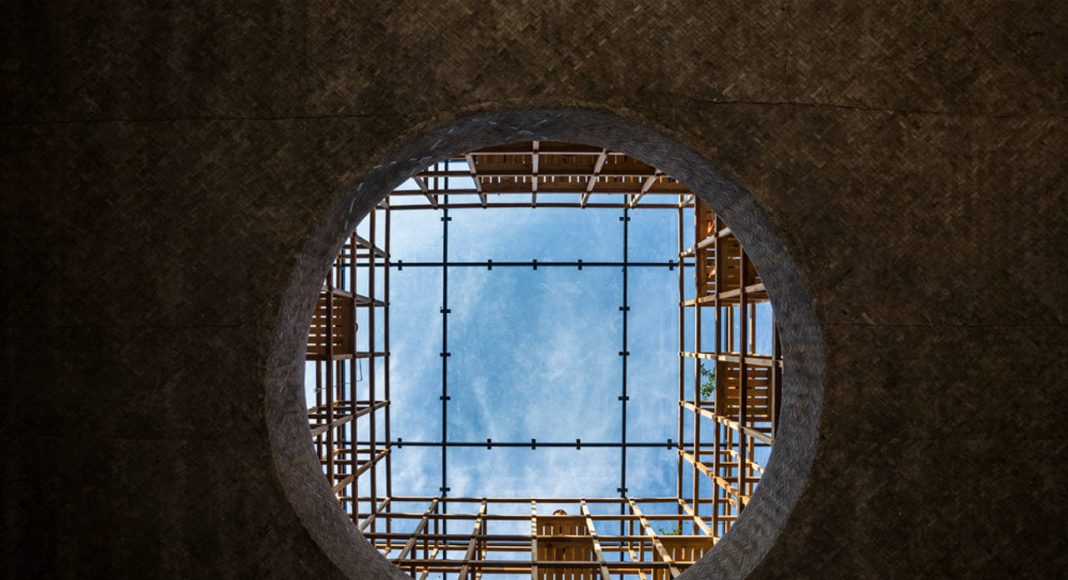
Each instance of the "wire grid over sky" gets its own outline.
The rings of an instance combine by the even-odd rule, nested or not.
[[[448,210],[448,222],[441,210],[391,211],[391,386],[393,493],[398,496],[441,496],[443,464],[448,497],[619,497],[624,474],[627,497],[670,497],[676,494],[678,363],[678,214],[672,209],[493,208]],[[441,268],[415,264],[451,262],[543,262],[539,267],[448,267],[446,294]],[[770,324],[757,325],[757,351],[771,353]],[[358,393],[366,393],[367,364],[385,365],[383,359],[369,359],[353,377]],[[626,448],[595,446],[624,441],[623,412],[624,357],[626,361]],[[624,272],[621,266],[593,266],[592,262],[624,262],[624,241],[627,250],[626,299],[629,310],[624,311]],[[684,246],[694,243],[693,209],[684,216]],[[687,308],[684,320],[686,342],[693,345],[694,309]],[[486,447],[486,442],[541,442],[540,447]],[[446,448],[413,444],[446,440],[480,445]],[[309,407],[315,404],[313,369],[304,378]],[[683,370],[688,393],[694,381],[693,360],[687,360]],[[472,190],[471,178],[453,178],[447,187]],[[685,300],[694,296],[693,270],[686,269]],[[454,161],[438,163],[440,170],[467,170],[466,162]],[[377,350],[366,343],[366,333],[357,333],[359,350]],[[757,305],[759,318],[771,320],[769,304]],[[545,262],[587,262],[585,266],[552,267]],[[447,321],[447,360],[442,355],[444,317]],[[379,220],[375,243],[384,245],[384,228]],[[419,203],[416,197],[394,198],[392,204]],[[356,228],[359,235],[370,238],[366,220]],[[690,489],[691,469],[684,469],[683,489]],[[623,203],[623,195],[603,196],[602,201]],[[684,433],[693,433],[690,414],[685,415]],[[768,449],[758,449],[758,461],[766,464]],[[568,442],[571,447],[546,447],[546,442]],[[442,403],[443,364],[448,399]],[[369,441],[366,423],[356,437]],[[418,189],[411,179],[397,189]],[[443,243],[443,226],[448,228],[447,250]],[[376,440],[385,442],[380,421]],[[380,276],[376,296],[383,294]]]

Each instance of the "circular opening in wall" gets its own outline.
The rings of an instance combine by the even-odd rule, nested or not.
[[[347,577],[461,576],[578,574],[738,578],[750,575],[783,532],[805,485],[816,449],[822,380],[822,341],[810,298],[774,226],[754,199],[700,154],[661,131],[608,112],[574,108],[480,112],[419,133],[382,156],[340,192],[304,243],[282,302],[267,364],[267,422],[277,476],[291,506],[320,551]],[[522,157],[529,170],[480,171],[482,154]],[[542,170],[550,146],[570,147],[580,168]],[[770,430],[753,417],[729,416],[731,389],[748,407],[774,413]],[[473,287],[504,295],[497,318],[474,294],[451,289],[466,278]],[[549,172],[578,184],[564,207],[552,207]],[[423,333],[412,338],[424,355],[406,357],[398,329],[406,316]],[[417,401],[404,404],[404,381],[426,374],[437,378]],[[750,374],[767,368],[768,403],[752,401]],[[605,173],[610,157],[644,166],[642,171]],[[616,387],[608,404],[585,397],[593,384]],[[419,295],[400,296],[404,276],[423,277]],[[526,255],[502,253],[525,236],[536,240]],[[522,411],[551,406],[549,429]],[[333,326],[351,325],[351,344],[334,338]],[[690,539],[697,545],[676,559],[669,550]],[[614,342],[609,363],[592,337]],[[477,330],[497,328],[498,338],[471,341]],[[622,192],[589,192],[592,174],[594,188],[624,183]],[[476,188],[494,183],[526,188],[516,192]],[[507,410],[515,423],[483,421]],[[720,449],[709,452],[706,436],[718,433]],[[626,549],[605,549],[621,537],[632,538]],[[488,380],[515,376],[520,389]],[[485,353],[513,351],[500,365]],[[493,457],[485,469],[463,457]],[[648,496],[658,485],[673,490],[658,498]],[[579,282],[601,276],[595,292]],[[704,305],[709,280],[718,297]],[[483,218],[462,229],[464,214]],[[660,254],[654,238],[671,235]],[[422,235],[424,256],[401,255],[417,249]],[[678,320],[678,281],[685,304]],[[739,247],[726,265],[732,236]],[[582,251],[617,252],[597,259]],[[522,207],[481,207],[510,201]],[[401,241],[405,218],[412,237]],[[728,275],[739,279],[738,287],[726,287]],[[508,449],[528,458],[505,459]],[[674,280],[674,297],[662,280]],[[510,208],[521,218],[502,219]],[[516,293],[527,301],[503,300]],[[530,315],[539,308],[553,316]]]
[[[306,340],[304,388],[314,449],[333,494],[365,538],[398,567],[417,577],[504,575],[546,578],[673,577],[689,568],[731,530],[758,490],[778,431],[782,403],[783,355],[765,281],[728,224],[702,197],[667,172],[619,150],[569,142],[530,139],[464,151],[423,167],[376,204],[345,238],[320,289]]]

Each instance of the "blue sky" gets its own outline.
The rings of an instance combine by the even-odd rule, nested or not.
[[[620,414],[622,327],[622,270],[618,268],[496,268],[489,272],[484,268],[449,268],[449,440],[546,441],[619,441],[621,426]],[[622,210],[522,209],[451,210],[449,259],[459,261],[576,261],[622,261]],[[440,439],[441,321],[441,272],[435,268],[410,268],[392,272],[393,435],[409,440]],[[666,268],[630,269],[630,399],[628,433],[630,440],[659,441],[676,438],[677,276]],[[618,449],[450,449],[449,454],[449,485],[452,495],[543,496],[616,496],[619,484]],[[396,261],[437,261],[441,259],[440,211],[397,211],[393,213],[392,253]],[[631,222],[631,260],[671,261],[676,251],[676,216],[672,210],[637,210]],[[438,490],[439,450],[403,448],[394,457],[395,482],[414,479],[424,482],[417,492],[431,494]],[[640,454],[659,461],[660,469],[629,469],[630,487],[648,489],[643,495],[674,493],[674,454],[666,448]]]

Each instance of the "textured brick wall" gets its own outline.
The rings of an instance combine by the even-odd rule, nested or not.
[[[667,154],[663,143],[685,146],[701,160],[688,167],[710,197],[739,186],[737,215],[766,270],[783,270],[772,296],[813,316],[793,337],[797,355],[821,353],[822,380],[795,381],[796,438],[780,472],[810,471],[768,497],[745,530],[694,571],[760,577],[1061,576],[1068,567],[1068,474],[1066,198],[1066,4],[1053,2],[920,6],[671,3],[435,2],[379,6],[378,2],[93,3],[56,1],[0,3],[0,181],[4,276],[0,570],[5,577],[383,577],[387,572],[364,545],[348,542],[345,519],[327,503],[299,422],[295,362],[302,288],[317,283],[345,214],[440,144],[418,137],[439,126],[463,127],[457,141],[507,134],[497,125],[456,125],[458,118],[575,106],[592,114],[531,123],[531,133],[568,131],[559,120],[620,117],[626,124],[587,128],[604,142],[619,138],[619,126],[656,128],[631,145],[654,161]],[[722,171],[729,183],[699,173],[705,161]]]

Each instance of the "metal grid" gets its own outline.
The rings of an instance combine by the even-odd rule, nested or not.
[[[734,236],[713,211],[676,180],[626,154],[570,143],[524,142],[475,151],[436,164],[412,178],[417,188],[395,190],[368,218],[369,240],[353,234],[341,250],[323,287],[309,335],[308,362],[316,377],[316,399],[309,413],[315,448],[338,497],[359,528],[385,555],[415,576],[480,577],[484,574],[519,574],[537,578],[673,578],[725,535],[753,493],[763,471],[758,450],[773,445],[780,401],[782,361],[773,319],[758,320],[756,304],[768,301],[763,283]],[[619,441],[449,441],[447,417],[449,408],[448,273],[450,268],[621,268],[623,279],[619,310],[622,316],[620,405],[621,427]],[[621,211],[623,261],[449,261],[449,211],[511,207],[555,207]],[[435,441],[391,440],[389,364],[389,271],[405,268],[433,268],[441,270],[441,437]],[[677,440],[628,441],[628,273],[631,268],[666,268],[678,272],[679,341]],[[447,449],[464,447],[500,448],[607,448],[620,450],[619,498],[450,498]],[[441,261],[403,262],[390,256],[391,213],[395,211],[435,211],[441,213]],[[678,215],[678,254],[663,262],[631,262],[629,258],[631,210],[672,210]],[[677,455],[677,496],[669,498],[631,498],[627,486],[627,448],[662,448]],[[441,448],[440,494],[435,497],[393,496],[391,454],[405,446]],[[384,359],[380,394],[376,364],[368,364],[365,394],[355,388],[360,359]],[[772,327],[773,352],[757,353],[756,329],[762,324]],[[500,523],[530,520],[527,533],[494,533]],[[692,312],[694,335],[689,345],[684,330],[688,311]],[[684,246],[687,219],[695,225],[692,246]],[[675,513],[644,513],[640,506],[670,507]],[[538,513],[538,505],[551,505],[567,513]],[[449,532],[449,522],[464,521],[464,530]],[[381,247],[376,246],[378,224],[385,223]],[[382,280],[384,296],[375,297],[376,277]],[[383,324],[377,328],[374,310],[381,310]],[[692,284],[694,298],[686,299],[687,285]],[[472,186],[455,185],[459,177]],[[357,324],[362,309],[365,325]],[[664,521],[671,529],[652,525]]]

